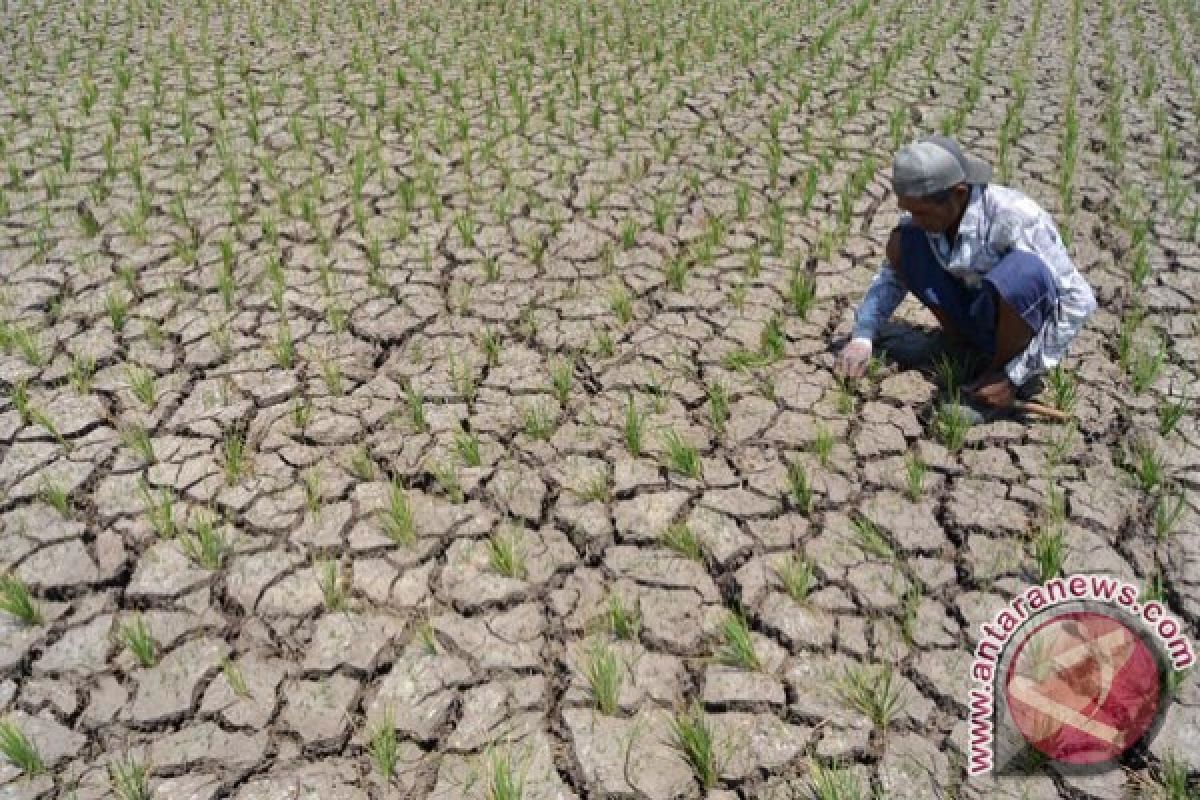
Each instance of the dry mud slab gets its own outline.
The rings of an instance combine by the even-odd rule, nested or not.
[[[0,719],[31,742],[41,762],[0,760],[0,798],[163,798],[634,798],[957,797],[1122,798],[1152,792],[1200,767],[1200,689],[1185,678],[1155,744],[1106,775],[967,782],[964,759],[968,662],[981,623],[1021,588],[1055,572],[1113,572],[1160,596],[1200,635],[1200,435],[1194,411],[1200,259],[1197,248],[1198,6],[1186,0],[856,2],[393,3],[237,0],[46,3],[6,0],[0,30],[0,294],[0,568],[32,593],[40,620],[0,614]],[[930,338],[932,318],[908,302],[870,379],[845,387],[833,377],[831,346],[845,336],[895,217],[887,166],[896,144],[933,130],[949,131],[1053,212],[1101,303],[1043,400],[1073,409],[1076,424],[997,422],[962,433],[936,414],[952,374],[910,359]],[[712,758],[680,748],[679,734],[712,741]]]

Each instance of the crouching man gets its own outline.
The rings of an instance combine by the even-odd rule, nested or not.
[[[893,161],[893,189],[903,214],[887,242],[886,257],[858,309],[852,337],[837,357],[836,370],[845,377],[861,377],[870,358],[877,330],[910,291],[936,317],[946,335],[981,355],[987,366],[965,388],[968,400],[984,410],[971,418],[994,417],[1034,392],[1035,378],[1058,363],[1096,305],[1093,291],[1070,259],[1051,216],[1034,201],[1015,189],[989,184],[991,167],[965,154],[953,139],[933,135],[900,149]]]

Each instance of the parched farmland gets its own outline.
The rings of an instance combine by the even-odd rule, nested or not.
[[[465,2],[90,0],[0,3],[0,798],[521,799],[1195,798],[1200,767],[1200,686],[1177,672],[1160,734],[1107,773],[967,780],[971,657],[984,623],[1026,586],[1075,572],[1119,575],[1168,608],[1200,640],[1200,435],[1194,397],[1200,351],[1200,5],[1194,0],[1024,0]],[[864,380],[839,380],[832,364],[898,215],[889,180],[892,153],[919,133],[948,132],[1051,212],[1100,305],[1040,397],[1073,421],[999,421],[967,429],[941,406],[965,378],[955,360],[921,361],[936,321],[911,298],[886,330]]]

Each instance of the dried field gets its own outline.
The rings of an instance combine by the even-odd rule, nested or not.
[[[1022,587],[1064,572],[1114,572],[1168,602],[1200,640],[1200,431],[1195,412],[1200,286],[1200,5],[1194,0],[870,0],[373,3],[360,0],[84,0],[79,3],[0,1],[0,798],[556,800],[560,798],[1062,798],[1193,797],[1200,763],[1200,687],[1186,678],[1155,744],[1110,774],[970,782],[964,776],[969,661],[980,625]],[[892,152],[918,133],[948,131],[1052,212],[1101,304],[1042,399],[1076,414],[1076,424],[998,422],[964,431],[938,409],[959,376],[952,361],[914,365],[909,356],[930,340],[934,318],[907,300],[866,380],[840,383],[831,365],[897,215],[888,180]]]

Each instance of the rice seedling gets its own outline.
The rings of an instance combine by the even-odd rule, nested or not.
[[[810,481],[806,467],[799,461],[789,462],[787,469],[788,492],[793,503],[798,511],[805,515],[811,514],[814,493]]]
[[[816,284],[815,279],[810,273],[793,268],[788,287],[788,298],[797,317],[802,321],[807,319],[816,301]]]
[[[249,697],[251,694],[246,683],[242,669],[238,664],[227,657],[223,657],[220,664],[223,675],[231,691],[237,696],[243,698]]]
[[[295,347],[289,323],[285,317],[279,323],[272,351],[276,362],[282,369],[291,369],[295,362]]]
[[[131,622],[123,623],[118,632],[118,639],[131,653],[140,665],[145,668],[153,667],[157,663],[158,653],[158,646],[143,618],[138,614]]]
[[[1161,542],[1168,538],[1175,530],[1185,507],[1185,494],[1182,490],[1175,494],[1162,493],[1156,500],[1154,510],[1155,531],[1157,539]]]
[[[1073,373],[1063,368],[1062,364],[1058,364],[1047,373],[1047,382],[1051,390],[1052,401],[1055,408],[1068,413],[1074,409],[1077,398],[1077,379]]]
[[[9,719],[0,722],[0,752],[8,762],[21,771],[26,778],[33,778],[46,772],[46,766],[43,758],[36,744],[22,732],[15,722]]]
[[[971,426],[971,421],[965,409],[956,402],[952,401],[939,405],[934,417],[933,424],[934,433],[938,440],[951,452],[959,452],[965,443],[967,434]]]
[[[126,368],[126,376],[131,390],[136,398],[144,405],[151,408],[155,405],[157,398],[157,392],[154,372],[145,368],[131,365]]]
[[[395,775],[398,758],[398,743],[393,714],[389,708],[377,724],[370,729],[368,749],[371,761],[385,784],[390,782]]]
[[[373,481],[376,473],[376,466],[369,449],[367,445],[363,444],[356,448],[351,457],[350,470],[353,475],[361,481],[366,482]]]
[[[491,750],[488,755],[487,779],[484,788],[484,800],[523,800],[525,793],[525,784],[526,776],[523,769],[513,763],[512,753],[502,753],[497,750]]]
[[[832,433],[824,424],[818,423],[813,441],[811,447],[813,453],[817,458],[822,467],[827,468],[830,466],[832,453],[835,445],[835,441]]]
[[[150,800],[151,796],[149,785],[150,768],[147,764],[138,761],[131,756],[110,763],[107,769],[113,792],[119,800]]]
[[[812,759],[809,764],[809,789],[813,800],[867,800],[864,790],[856,773],[848,768],[837,766],[825,766]]]
[[[895,558],[894,550],[889,542],[873,521],[863,515],[855,515],[851,521],[857,542],[865,553],[887,560],[891,560]]]
[[[70,518],[72,506],[69,491],[59,483],[44,474],[39,489],[39,498],[48,505],[55,509],[63,518]]]
[[[666,449],[666,462],[669,469],[686,477],[694,479],[699,478],[701,474],[701,463],[698,450],[693,446],[685,442],[676,431],[668,428],[663,434],[663,443]]]
[[[755,650],[751,633],[744,617],[737,613],[731,613],[723,620],[720,631],[722,643],[716,655],[720,663],[750,671],[761,670],[761,662]]]
[[[713,729],[700,705],[694,703],[689,709],[675,714],[672,720],[673,745],[680,751],[691,767],[703,789],[710,789],[716,784],[719,771],[717,759],[717,746]]]
[[[37,367],[43,366],[46,358],[42,348],[39,335],[34,331],[28,328],[14,326],[7,338],[13,347],[17,349],[28,364]]]
[[[1190,410],[1191,402],[1189,398],[1181,398],[1181,400],[1165,402],[1159,405],[1157,410],[1159,434],[1165,437],[1171,435],[1175,430],[1180,422]]]
[[[234,430],[226,433],[221,447],[220,460],[227,486],[235,486],[247,473],[249,465],[249,456],[246,449],[247,445],[244,433]]]
[[[554,395],[561,406],[566,407],[572,386],[574,365],[570,359],[565,359],[557,362],[551,368],[551,382]]]
[[[549,440],[555,430],[556,420],[554,413],[549,410],[541,403],[535,403],[526,407],[522,412],[523,428],[526,435],[535,440]]]
[[[623,437],[627,451],[635,457],[640,456],[642,451],[643,437],[645,425],[645,416],[636,408],[632,394],[626,394],[626,405],[623,429]]]
[[[637,640],[641,626],[641,616],[640,611],[636,606],[630,607],[621,595],[614,592],[609,595],[607,599],[603,616],[605,625],[611,634],[622,640]]]
[[[96,360],[89,355],[73,355],[67,378],[74,390],[82,396],[90,393],[96,368]]]
[[[1133,448],[1133,460],[1128,466],[1131,470],[1140,488],[1147,493],[1151,492],[1164,483],[1166,476],[1166,470],[1165,461],[1154,446],[1145,442],[1137,442]]]
[[[196,563],[207,570],[216,570],[222,567],[231,549],[231,545],[228,539],[217,527],[215,518],[211,514],[200,513],[193,517],[190,532],[180,537],[180,543],[184,553]]]
[[[44,615],[39,604],[32,596],[27,586],[17,576],[10,574],[0,574],[0,610],[28,626],[39,625],[44,622]]]
[[[494,571],[503,576],[519,580],[523,580],[528,575],[524,546],[518,531],[510,530],[506,532],[498,532],[489,537],[488,548],[489,564]]]
[[[928,469],[926,464],[916,452],[909,452],[905,457],[905,474],[907,494],[912,502],[916,502],[923,492],[925,478]]]
[[[454,435],[454,447],[456,452],[465,465],[471,467],[479,467],[482,463],[482,458],[480,450],[480,440],[476,434],[461,430]]]
[[[596,641],[588,650],[584,656],[583,673],[587,681],[597,709],[603,714],[610,715],[616,713],[624,674],[624,667],[617,654],[606,642]]]
[[[706,385],[706,390],[709,413],[709,418],[714,430],[719,434],[723,434],[730,415],[729,407],[730,403],[729,389],[721,382],[717,381]]]
[[[1127,370],[1130,376],[1132,388],[1135,395],[1141,395],[1152,386],[1161,374],[1166,362],[1167,352],[1161,340],[1156,338],[1156,344],[1152,347],[1135,347],[1130,355]]]
[[[105,304],[105,309],[114,330],[114,331],[119,332],[123,331],[128,318],[128,302],[124,296],[117,290],[112,290],[106,295]]]
[[[436,462],[430,468],[435,481],[446,494],[452,503],[457,504],[464,502],[465,496],[462,487],[458,469],[455,464],[447,462]]]
[[[17,412],[23,424],[31,424],[33,415],[32,412],[32,405],[27,386],[27,382],[23,379],[19,379],[13,383],[9,393],[9,399],[12,406]]]
[[[139,492],[145,512],[149,518],[152,527],[160,538],[172,538],[178,533],[179,529],[174,506],[175,499],[170,489],[164,487],[157,492],[157,496],[151,493],[149,485],[143,481],[139,484]]]
[[[347,601],[346,592],[342,577],[341,566],[337,561],[329,560],[320,560],[314,564],[318,582],[323,598],[326,609],[333,612],[345,610]]]
[[[774,568],[775,573],[787,594],[797,603],[802,603],[806,601],[813,587],[815,578],[814,568],[812,563],[795,554],[789,554],[786,558],[777,564]]]
[[[837,687],[844,701],[870,719],[878,729],[885,730],[904,710],[907,704],[907,696],[896,679],[896,673],[891,662],[874,668],[858,665],[848,667],[845,672],[837,681]]]
[[[701,541],[686,523],[680,522],[670,524],[660,537],[661,543],[665,546],[688,559],[699,562],[704,562],[704,546]]]
[[[1044,582],[1058,575],[1061,571],[1066,554],[1065,536],[1060,525],[1054,524],[1047,524],[1040,526],[1033,540],[1033,553],[1040,581]]]
[[[621,325],[625,325],[632,319],[633,315],[632,299],[627,290],[623,286],[617,285],[609,294],[609,305],[611,309],[616,316]]]
[[[394,478],[389,487],[389,503],[382,515],[382,523],[386,534],[394,541],[400,544],[410,545],[416,541],[416,526],[411,504],[406,491],[398,479]]]
[[[425,412],[424,398],[419,388],[410,383],[405,390],[405,402],[411,422],[417,432],[424,432],[429,430],[429,426]]]
[[[340,366],[336,361],[330,360],[321,360],[321,368],[323,381],[329,393],[334,396],[341,396],[344,391],[343,381]]]

